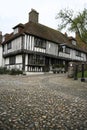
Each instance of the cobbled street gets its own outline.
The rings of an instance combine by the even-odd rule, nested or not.
[[[4,75],[0,75],[0,130],[87,130],[87,82],[81,82],[80,79],[75,81],[72,79],[67,78],[66,74],[43,74],[45,75],[23,76],[16,76]]]

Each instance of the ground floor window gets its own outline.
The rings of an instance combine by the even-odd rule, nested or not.
[[[9,56],[9,63],[10,65],[14,65],[16,62],[16,57],[15,56],[11,56],[10,58]]]
[[[41,55],[33,54],[32,55],[28,55],[28,64],[31,65],[31,64],[34,65],[44,65],[45,63],[45,57]]]

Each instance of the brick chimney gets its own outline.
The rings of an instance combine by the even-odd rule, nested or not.
[[[39,14],[36,10],[32,9],[31,10],[29,13],[29,21],[31,21],[35,23],[38,23]]]
[[[0,44],[2,41],[2,32],[0,30]]]

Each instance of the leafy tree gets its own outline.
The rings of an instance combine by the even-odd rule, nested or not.
[[[58,13],[56,18],[61,20],[61,22],[62,23],[58,24],[58,29],[61,30],[66,28],[70,31],[73,32],[77,32],[82,41],[85,41],[83,42],[87,43],[87,9],[85,9],[81,12],[77,12],[79,13],[75,16],[74,15],[74,11],[72,10],[63,9],[65,10],[60,10],[60,12]]]

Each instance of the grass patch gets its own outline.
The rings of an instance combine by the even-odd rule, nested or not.
[[[78,78],[81,78],[82,76],[82,72],[79,72],[78,74]],[[87,77],[87,71],[84,72],[84,77]]]

